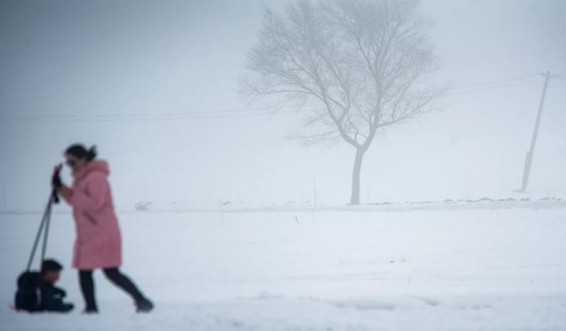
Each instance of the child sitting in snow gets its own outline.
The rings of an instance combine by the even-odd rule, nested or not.
[[[63,268],[62,265],[54,260],[44,260],[41,269],[41,274],[39,282],[40,300],[38,310],[41,311],[64,312],[68,312],[74,308],[73,304],[63,302],[63,298],[66,296],[66,292],[62,289],[58,288],[54,286],[60,277],[60,273]]]

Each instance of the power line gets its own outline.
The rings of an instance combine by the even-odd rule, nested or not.
[[[253,117],[275,116],[281,114],[291,114],[300,112],[300,110],[286,111],[273,111],[273,108],[260,107],[244,109],[189,112],[184,112],[153,114],[143,113],[107,114],[79,115],[74,114],[30,115],[0,114],[0,120],[48,122],[51,121],[82,122],[118,122],[141,121],[195,120]],[[445,97],[454,95],[475,93],[498,89],[538,84],[538,82],[521,82],[538,76],[538,74],[534,74],[524,76],[500,80],[496,80],[453,87],[440,96]],[[557,79],[566,79],[559,76],[553,75],[552,78]]]
[[[116,117],[125,117],[129,116],[150,117],[183,116],[189,116],[211,114],[228,114],[243,113],[256,112],[265,110],[269,110],[271,108],[248,108],[250,109],[226,110],[211,111],[189,112],[165,113],[125,113],[101,114],[83,115],[77,114],[57,114],[47,115],[47,116],[55,118],[57,117],[64,118],[71,118],[75,117],[79,118],[90,117],[88,118],[109,117],[109,118]],[[45,116],[45,115],[37,114],[35,115],[29,115],[32,116]]]
[[[518,77],[507,79],[491,81],[475,83],[466,85],[455,86],[450,88],[450,90],[464,89],[472,87],[478,87],[482,86],[498,84],[511,82],[514,81],[519,81],[534,78],[538,75],[536,74],[532,74],[530,75],[529,75]]]
[[[513,84],[509,84],[499,85],[487,87],[473,89],[465,91],[461,91],[451,92],[450,91],[442,95],[443,97],[448,96],[464,94],[476,93],[490,90],[506,88],[524,86],[535,85],[538,83],[536,82],[528,82],[530,83]]]
[[[268,112],[242,113],[235,112],[233,113],[209,112],[195,112],[193,116],[191,113],[185,113],[174,116],[170,116],[157,114],[153,115],[133,114],[126,115],[114,114],[109,116],[101,115],[86,116],[76,115],[28,115],[0,116],[0,120],[7,120],[35,122],[116,122],[145,121],[156,121],[179,120],[219,119],[226,118],[253,117],[272,116],[282,114],[298,113],[298,111],[272,111]]]
[[[258,113],[263,114],[269,112],[263,112],[271,109],[271,113],[273,113],[272,108],[267,108],[263,107],[261,108],[253,108],[234,110],[221,110],[211,111],[189,112],[165,113],[134,113],[112,114],[99,114],[87,115],[65,114],[58,114],[48,115],[49,117],[58,118],[86,118],[84,117],[93,118],[103,118],[126,117],[174,117],[208,115],[226,114],[231,115],[243,113],[245,114],[250,113]],[[36,115],[39,116],[45,116],[43,115]]]

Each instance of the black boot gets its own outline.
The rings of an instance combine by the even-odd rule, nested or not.
[[[91,315],[98,314],[98,309],[94,308],[85,308],[82,313],[84,314]]]
[[[154,304],[149,300],[147,298],[143,298],[143,299],[137,301],[136,304],[136,311],[139,313],[147,313],[154,309]]]

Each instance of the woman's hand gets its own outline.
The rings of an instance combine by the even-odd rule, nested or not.
[[[52,184],[54,188],[58,191],[63,198],[68,199],[72,194],[72,189],[69,187],[63,184],[60,175],[63,165],[61,164],[57,164],[59,165],[55,166],[52,178]]]
[[[54,171],[52,177],[52,185],[55,189],[59,190],[63,185],[62,181],[60,177],[60,173],[62,168],[62,164],[57,164],[59,165],[55,166]]]

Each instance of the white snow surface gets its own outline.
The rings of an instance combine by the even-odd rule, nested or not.
[[[83,306],[76,273],[70,266],[74,230],[70,213],[53,214],[48,256],[62,261],[66,268],[58,285],[67,290],[69,299],[78,307],[70,314],[41,313],[37,315],[11,311],[16,278],[24,270],[41,214],[0,214],[0,248],[3,266],[0,270],[0,331],[71,330],[97,331],[106,330],[384,330],[400,331],[429,330],[566,330],[566,207],[562,204],[532,204],[530,208],[509,204],[483,204],[484,208],[399,208],[383,207],[310,210],[120,213],[120,219],[124,243],[124,264],[122,268],[157,305],[151,314],[136,314],[130,299],[104,279],[100,271],[95,277],[100,315],[81,315]]]

